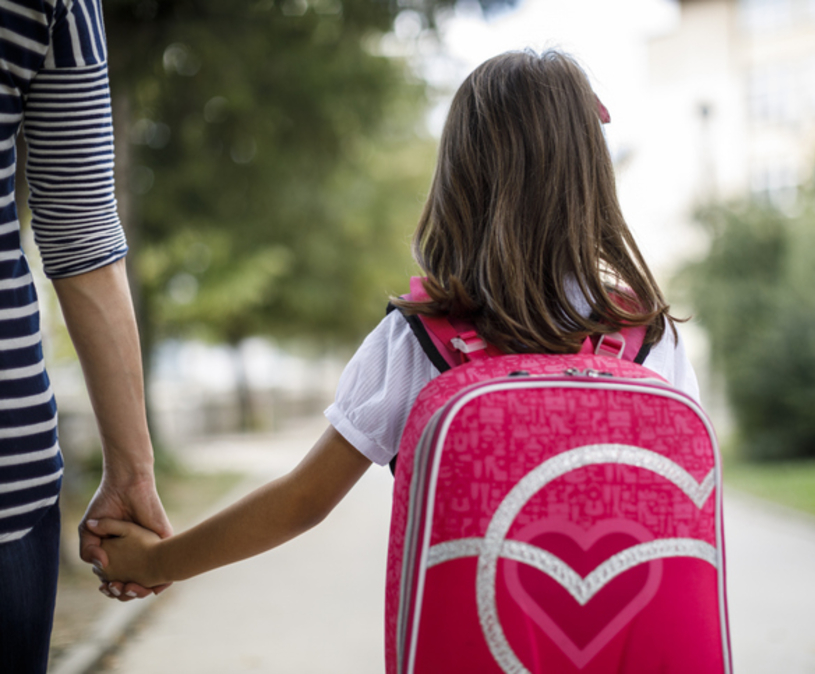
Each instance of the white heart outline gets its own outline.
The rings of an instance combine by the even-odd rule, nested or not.
[[[641,564],[660,559],[675,557],[694,557],[716,566],[716,548],[707,542],[688,538],[665,538],[634,545],[617,553],[599,565],[583,578],[567,564],[550,552],[527,543],[510,540],[505,540],[499,557],[530,566],[549,576],[557,582],[582,606],[592,599],[597,592],[619,575]],[[449,541],[433,546],[429,552],[427,568],[459,558],[481,556],[485,539],[476,537]]]
[[[605,576],[618,566],[635,565],[652,560],[634,561],[639,555],[663,553],[653,559],[679,556],[700,558],[718,568],[718,551],[708,543],[694,539],[660,539],[628,548],[605,561],[584,579],[560,559],[548,552],[523,543],[506,539],[507,533],[521,510],[531,498],[550,482],[575,470],[591,465],[614,464],[627,465],[648,470],[672,482],[701,510],[716,486],[716,471],[713,467],[702,480],[698,481],[681,466],[662,454],[636,446],[616,443],[603,443],[578,447],[549,458],[527,473],[510,491],[496,510],[483,538],[451,541],[427,548],[426,568],[439,563],[457,546],[468,551],[466,556],[478,556],[476,579],[476,597],[480,624],[489,649],[496,662],[506,674],[530,674],[508,643],[497,613],[495,587],[498,559],[516,553],[529,555],[529,559],[541,564],[543,573],[548,566],[565,579],[570,578],[580,595],[580,586],[598,585],[592,596],[613,578]],[[526,563],[526,559],[514,560]]]

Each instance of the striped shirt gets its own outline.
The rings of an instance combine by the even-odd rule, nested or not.
[[[16,137],[22,126],[28,149],[27,173],[34,235],[48,278],[68,277],[105,266],[124,256],[127,250],[113,195],[113,144],[105,40],[100,0],[0,0],[0,543],[18,539],[30,531],[48,507],[57,502],[62,476],[62,459],[57,439],[57,408],[43,361],[37,298],[29,267],[20,245],[20,226],[15,203]]]

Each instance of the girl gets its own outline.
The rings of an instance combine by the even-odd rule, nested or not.
[[[104,539],[98,554],[99,575],[106,581],[135,581],[147,588],[181,580],[271,549],[319,523],[346,494],[372,462],[385,466],[394,456],[411,406],[426,383],[439,374],[413,335],[404,313],[445,314],[471,322],[485,340],[507,353],[576,353],[587,335],[616,332],[624,325],[647,326],[646,344],[652,346],[644,364],[678,388],[698,399],[697,382],[661,293],[636,246],[617,203],[612,165],[600,124],[608,118],[580,67],[570,58],[554,50],[543,53],[508,53],[485,62],[468,77],[454,98],[440,144],[436,173],[414,240],[414,255],[427,278],[425,286],[431,302],[393,301],[402,310],[390,313],[364,342],[343,373],[334,404],[325,413],[331,425],[296,469],[190,530],[165,540],[133,524],[111,520],[87,523]],[[612,297],[615,288],[626,288],[638,298],[638,308],[622,307]]]

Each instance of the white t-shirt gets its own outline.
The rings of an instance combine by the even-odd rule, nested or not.
[[[359,451],[374,463],[386,466],[395,455],[410,411],[419,393],[429,381],[440,374],[427,357],[404,316],[398,311],[392,311],[367,337],[346,367],[340,379],[334,402],[324,413],[335,429]],[[672,385],[698,401],[699,391],[695,373],[688,359],[681,337],[675,343],[671,329],[666,329],[662,340],[653,346],[643,365],[661,376]]]

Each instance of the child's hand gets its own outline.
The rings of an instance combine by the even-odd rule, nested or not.
[[[105,581],[135,582],[145,587],[150,588],[166,583],[166,579],[160,578],[156,568],[156,546],[162,540],[157,534],[134,523],[111,519],[87,520],[87,527],[102,539],[101,546],[107,556],[107,564],[97,566],[97,574]]]

